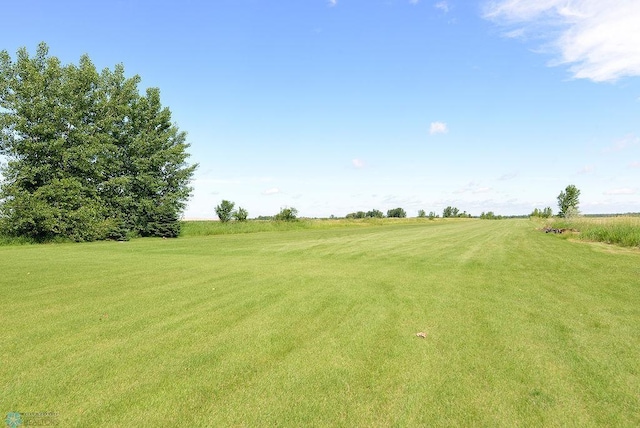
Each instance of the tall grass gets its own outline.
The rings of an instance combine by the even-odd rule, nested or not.
[[[579,231],[579,238],[583,240],[601,242],[618,245],[626,247],[640,247],[640,217],[628,216],[621,216],[619,217],[578,217],[573,219],[563,220],[559,220],[554,223],[554,227],[575,229]]]

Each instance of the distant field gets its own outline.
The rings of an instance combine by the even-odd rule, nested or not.
[[[0,413],[55,412],[59,426],[97,427],[146,426],[492,426],[640,426],[640,251],[573,242],[537,230],[538,225],[528,220],[440,220],[430,221],[362,222],[281,226],[282,230],[224,234],[208,233],[204,225],[186,225],[185,236],[177,239],[138,239],[127,242],[0,246],[0,344]]]

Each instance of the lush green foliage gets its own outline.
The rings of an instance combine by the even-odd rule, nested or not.
[[[503,219],[503,217],[499,215],[494,215],[496,214],[491,211],[487,212],[482,212],[480,216],[480,219],[487,219],[492,220]]]
[[[363,211],[358,211],[356,212],[347,214],[345,218],[350,219],[362,219],[367,217],[365,212]]]
[[[266,233],[81,244],[0,247],[0,299],[8,305],[0,314],[0,384],[3,410],[57,411],[62,426],[640,426],[640,377],[637,360],[640,295],[640,253],[626,251],[617,253],[539,233],[527,219],[490,222],[463,220],[374,219],[309,222],[312,228]],[[254,222],[238,223],[206,222],[221,227],[243,227]],[[283,227],[297,227],[296,223],[268,222]],[[426,340],[415,336],[424,330]]]
[[[426,213],[425,210],[421,209],[419,210],[418,211],[418,218],[424,218],[426,217]]]
[[[404,218],[406,217],[406,213],[404,209],[399,207],[397,208],[388,210],[387,213],[387,217],[392,218]]]
[[[296,208],[290,207],[284,207],[286,208],[282,208],[280,212],[274,216],[274,220],[279,221],[296,221],[298,212]]]
[[[248,217],[248,211],[242,207],[238,207],[232,214],[235,220],[238,221],[246,221]]]
[[[2,170],[4,181],[0,189],[0,225],[5,234],[43,240],[64,237],[79,241],[112,238],[122,239],[133,233],[148,236],[177,236],[179,229],[179,218],[190,192],[188,185],[195,167],[186,165],[186,151],[185,134],[172,125],[170,110],[161,107],[159,91],[155,88],[148,89],[145,95],[138,94],[139,77],[125,78],[122,65],[99,73],[86,54],[77,64],[61,65],[59,59],[49,55],[47,45],[41,44],[33,58],[23,49],[19,49],[15,63],[6,51],[0,52],[0,151],[9,160]]]
[[[443,210],[443,214],[442,217],[445,218],[457,217],[459,213],[459,209],[455,207],[448,206]]]
[[[362,211],[353,212],[346,215],[345,218],[349,219],[353,219],[376,218],[384,218],[384,213],[381,211],[376,209],[372,209],[372,210],[366,212]]]
[[[230,221],[233,215],[233,210],[235,206],[235,203],[227,200],[223,200],[220,204],[215,207],[215,211],[220,221],[224,223]]]
[[[566,189],[559,194],[557,198],[558,199],[559,215],[561,217],[570,217],[579,214],[579,202],[580,190],[574,185],[568,185]]]
[[[551,217],[553,214],[551,207],[547,207],[542,210],[535,208],[531,214],[530,213],[530,217],[547,218]]]
[[[451,218],[455,217],[462,218],[471,218],[471,214],[468,214],[466,211],[460,212],[458,208],[450,206],[447,206],[443,211],[443,218]]]

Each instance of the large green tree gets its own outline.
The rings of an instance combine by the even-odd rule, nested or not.
[[[123,65],[98,72],[88,56],[82,56],[78,64],[62,65],[57,57],[49,55],[47,44],[41,43],[32,58],[24,47],[17,52],[17,57],[14,62],[7,51],[0,52],[0,152],[8,161],[2,168],[3,181],[0,187],[0,226],[6,234],[41,239],[64,237],[80,241],[110,238],[121,238],[132,235],[173,237],[179,233],[179,219],[191,190],[189,183],[197,165],[188,165],[186,134],[172,124],[170,110],[161,106],[159,89],[151,88],[143,95],[138,92],[139,77],[125,78]]]
[[[579,208],[578,210],[579,202],[580,190],[574,185],[568,185],[565,190],[560,193],[557,198],[558,202],[559,210],[559,217],[567,217],[573,214],[574,215],[579,213]]]

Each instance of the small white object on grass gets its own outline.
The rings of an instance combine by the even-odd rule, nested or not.
[[[424,332],[420,332],[416,333],[416,335],[417,337],[426,338],[426,333]]]

